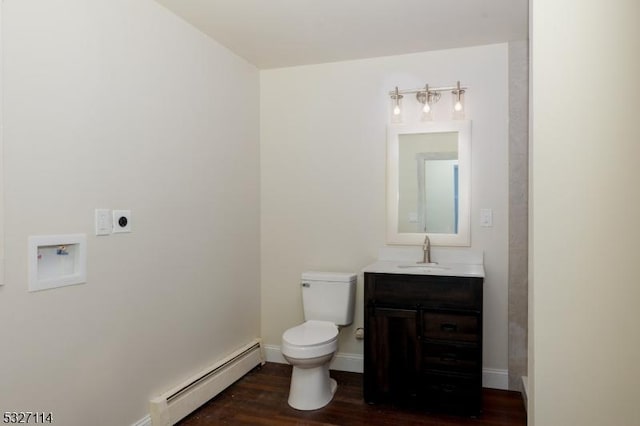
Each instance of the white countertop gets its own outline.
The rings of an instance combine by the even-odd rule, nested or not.
[[[484,278],[484,268],[482,264],[461,263],[439,263],[435,265],[421,265],[416,262],[380,260],[365,267],[362,272],[399,274],[420,275],[454,276],[463,277],[475,277]]]

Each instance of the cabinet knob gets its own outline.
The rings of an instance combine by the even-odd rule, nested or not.
[[[453,323],[442,323],[440,327],[441,329],[441,331],[448,332],[456,332],[458,328],[457,324]]]
[[[456,354],[452,353],[447,353],[449,354],[444,354],[440,357],[440,361],[446,363],[457,363],[458,360]]]

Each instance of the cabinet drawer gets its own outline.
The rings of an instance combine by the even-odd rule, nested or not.
[[[463,412],[469,414],[479,414],[481,407],[481,384],[479,379],[468,377],[428,374],[423,377],[423,391],[424,399],[427,405],[458,412]]]
[[[479,373],[481,360],[479,347],[432,343],[425,343],[422,350],[423,372],[435,371],[474,374]]]
[[[392,306],[415,306],[419,305],[436,308],[452,308],[481,310],[482,304],[482,280],[477,278],[468,278],[414,275],[380,274],[365,273],[365,299]]]
[[[480,321],[478,315],[471,314],[434,312],[426,311],[422,315],[423,332],[424,336],[428,339],[468,342],[478,342],[480,334],[479,325]]]

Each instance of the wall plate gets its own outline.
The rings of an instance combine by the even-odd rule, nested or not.
[[[95,209],[95,236],[101,236],[110,235],[112,232],[112,214],[111,210],[107,209]]]
[[[491,227],[493,226],[493,222],[492,209],[483,208],[485,209],[480,209],[480,225],[483,227]]]
[[[127,233],[132,232],[131,223],[131,210],[113,210],[113,233]]]

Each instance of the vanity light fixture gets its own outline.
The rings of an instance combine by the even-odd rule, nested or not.
[[[392,92],[391,96],[392,106],[391,104],[392,112],[392,117],[391,119],[392,123],[402,123],[402,103],[403,95],[400,94],[397,85],[394,92]]]
[[[464,119],[464,95],[468,88],[461,87],[459,80],[455,86],[439,87],[431,88],[427,83],[424,87],[417,89],[412,89],[400,90],[396,86],[394,90],[389,92],[391,100],[391,123],[402,123],[402,99],[404,94],[415,94],[417,101],[421,104],[420,113],[420,121],[428,121],[432,120],[433,105],[440,100],[442,92],[449,91],[453,94],[453,119]]]

